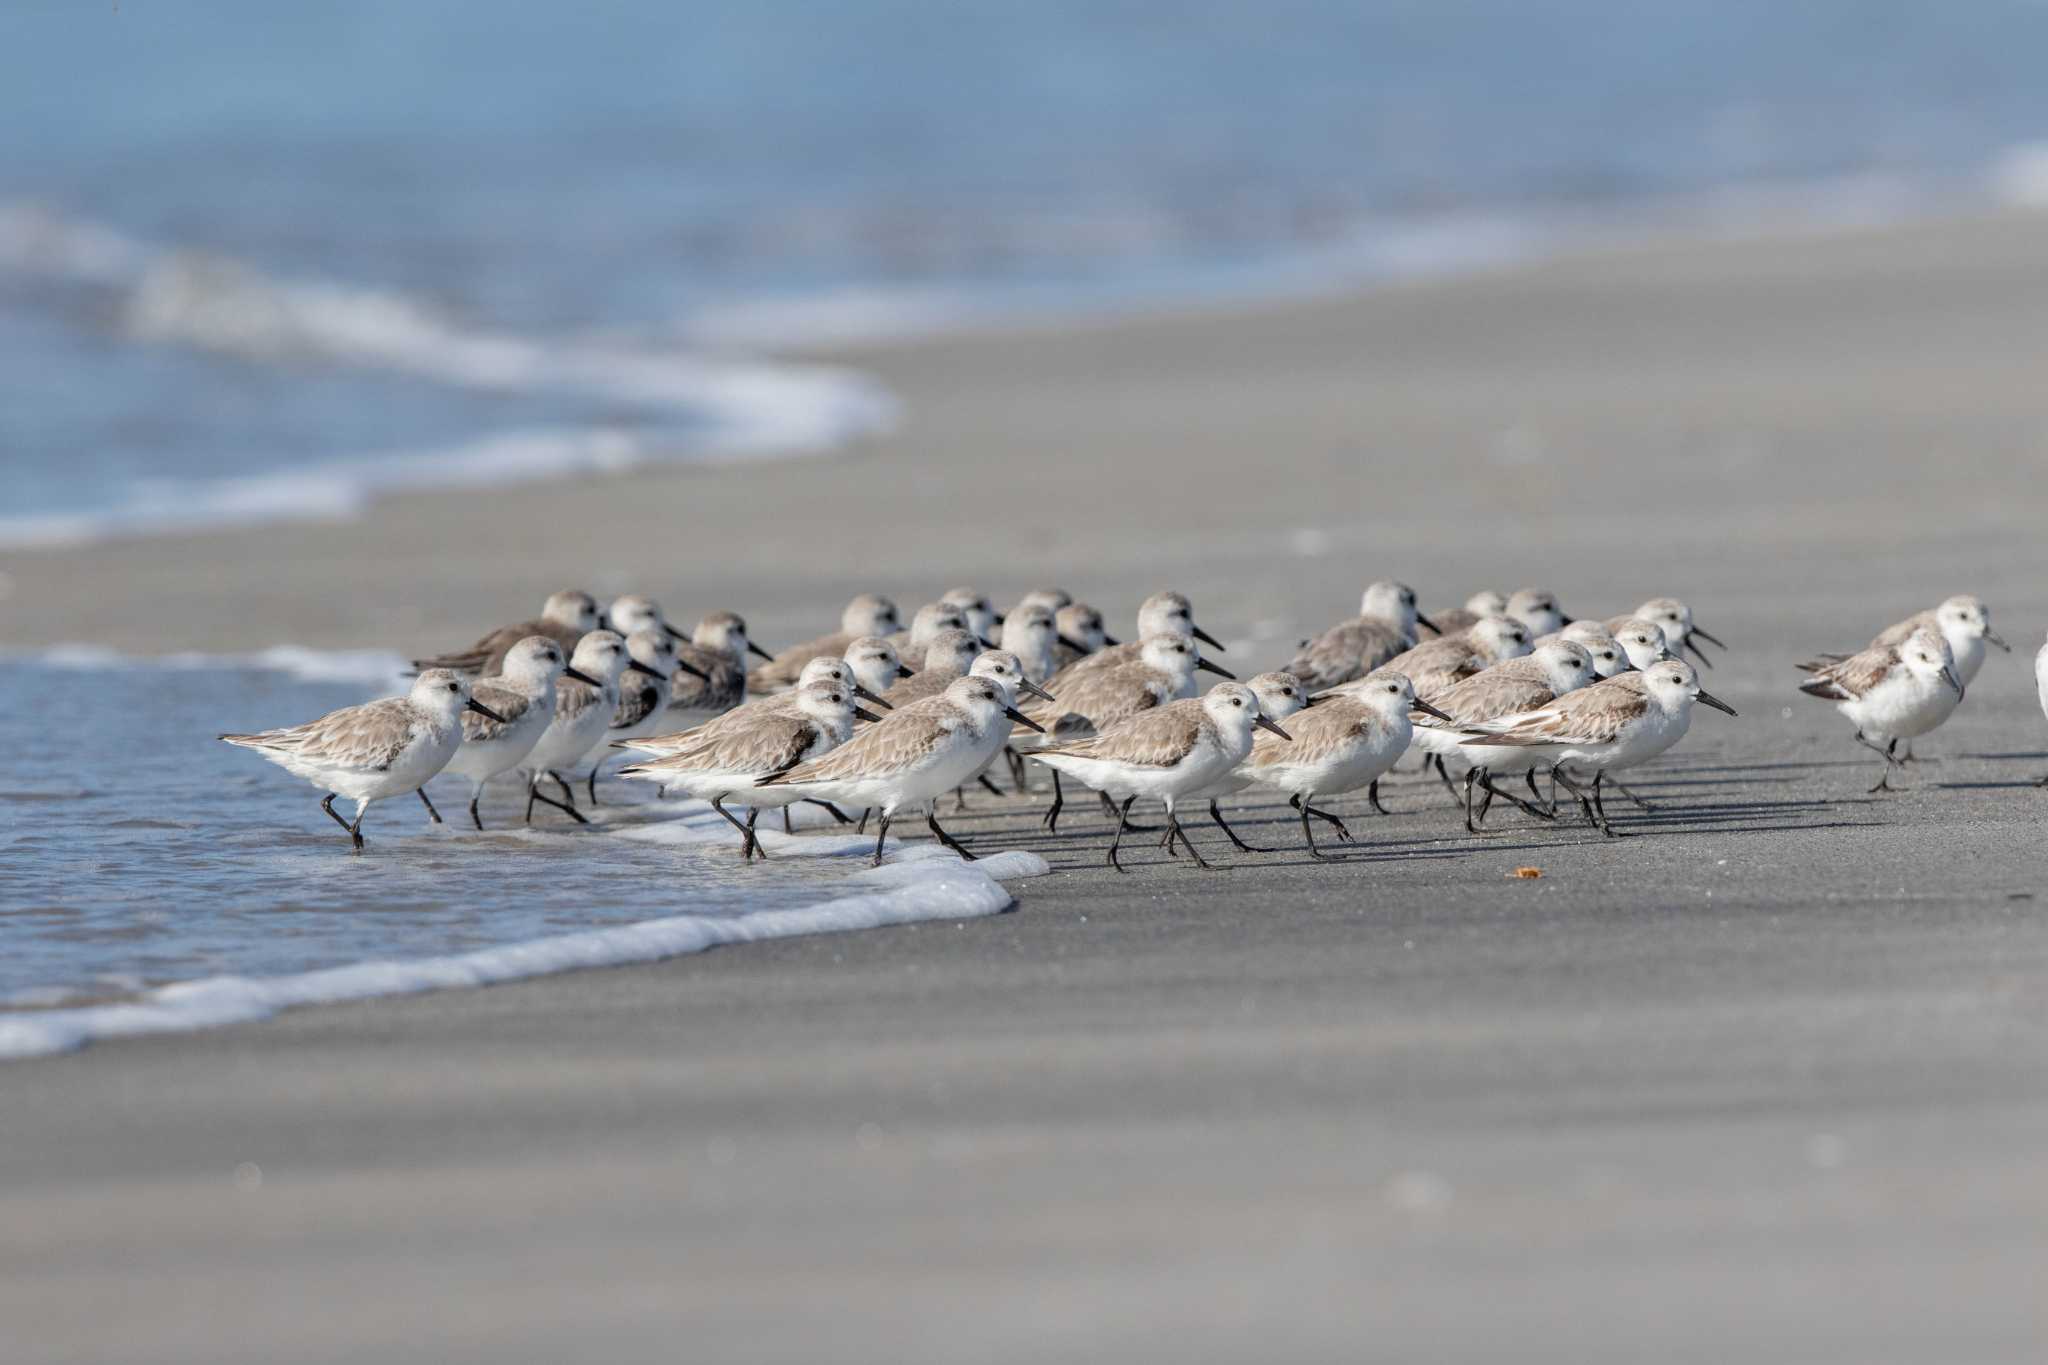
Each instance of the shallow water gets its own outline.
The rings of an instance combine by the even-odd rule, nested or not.
[[[0,748],[11,756],[0,785],[0,1007],[30,1008],[134,997],[147,987],[220,975],[279,976],[366,961],[422,959],[687,913],[724,918],[844,897],[858,858],[785,856],[745,869],[696,803],[647,804],[645,789],[616,780],[600,785],[607,826],[587,831],[546,810],[525,830],[514,782],[486,793],[483,835],[469,829],[461,780],[430,788],[450,825],[433,827],[416,799],[378,804],[365,820],[366,854],[351,857],[346,835],[318,810],[319,792],[246,751],[216,742],[216,733],[293,723],[387,690],[363,681],[310,681],[280,669],[193,663],[177,667],[90,665],[89,655],[67,664],[0,658]]]
[[[794,344],[1001,313],[1287,288],[1499,258],[1544,245],[1564,225],[1629,219],[1649,203],[1761,185],[1803,187],[1858,214],[1978,190],[2008,148],[2048,135],[2048,6],[1993,0],[1968,6],[1852,0],[1402,2],[1181,0],[932,5],[905,0],[610,0],[579,7],[511,7],[474,0],[220,0],[192,7],[28,3],[0,10],[0,447],[10,480],[0,542],[92,537],[113,529],[346,513],[371,491],[421,481],[484,482],[660,459],[828,447],[891,421],[885,397],[849,376],[709,364],[705,347],[733,341]],[[1736,197],[1713,210],[1737,223],[1785,205]]]

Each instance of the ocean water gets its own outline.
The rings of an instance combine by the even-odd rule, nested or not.
[[[465,782],[429,787],[450,824],[432,827],[416,799],[375,805],[365,822],[366,854],[350,856],[345,835],[318,809],[319,792],[258,758],[213,739],[222,730],[291,723],[392,690],[396,660],[284,650],[248,659],[193,658],[140,664],[81,649],[40,658],[0,658],[0,748],[11,756],[0,782],[0,1058],[40,1054],[119,1034],[180,1029],[261,1017],[286,1006],[508,980],[573,967],[650,960],[746,939],[998,912],[1012,901],[999,881],[1044,871],[1035,855],[1003,854],[970,866],[920,843],[900,850],[899,861],[868,871],[869,838],[808,835],[784,845],[770,832],[771,862],[742,867],[728,825],[698,801],[653,802],[646,788],[616,780],[600,785],[600,826],[583,830],[545,809],[527,829],[515,781],[486,791],[484,834],[468,827]]]
[[[1022,314],[1150,306],[1195,296],[1296,291],[1515,256],[1603,230],[1918,212],[1984,193],[2042,197],[2048,6],[2011,0],[1662,0],[1046,0],[1034,5],[898,0],[599,0],[569,8],[442,0],[220,0],[181,6],[18,0],[0,9],[0,546],[226,521],[347,514],[380,489],[541,477],[662,459],[742,458],[843,446],[896,420],[890,397],[860,375],[769,358],[782,347]]]

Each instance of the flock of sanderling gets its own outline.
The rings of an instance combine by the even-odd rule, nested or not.
[[[1617,775],[1665,753],[1687,734],[1695,702],[1736,714],[1705,690],[1683,653],[1719,643],[1678,599],[1658,598],[1604,622],[1569,619],[1550,592],[1483,593],[1431,619],[1405,584],[1379,581],[1366,589],[1359,614],[1306,641],[1285,668],[1240,682],[1200,651],[1223,646],[1195,623],[1189,599],[1169,590],[1144,601],[1131,643],[1111,639],[1100,612],[1060,591],[1031,592],[1004,615],[980,592],[958,588],[918,610],[907,630],[887,597],[862,593],[845,607],[838,631],[772,655],[753,642],[740,616],[715,611],[685,635],[646,596],[621,596],[606,609],[580,590],[552,595],[538,619],[496,629],[467,649],[421,661],[409,694],[340,710],[300,726],[220,738],[255,751],[327,792],[321,806],[362,849],[362,816],[375,801],[415,791],[438,823],[425,783],[445,771],[469,779],[473,822],[484,785],[507,773],[524,778],[527,822],[540,802],[583,822],[570,779],[588,769],[588,798],[614,749],[640,755],[618,775],[705,800],[740,833],[742,858],[765,857],[754,832],[760,811],[809,801],[847,822],[879,816],[876,862],[898,813],[917,812],[944,846],[973,858],[937,821],[939,800],[973,782],[1000,793],[989,773],[1002,761],[1018,794],[1030,793],[1030,763],[1052,772],[1045,826],[1057,829],[1067,777],[1094,791],[1116,824],[1106,857],[1113,867],[1140,798],[1164,804],[1166,851],[1209,867],[1177,816],[1198,802],[1238,849],[1255,853],[1224,820],[1220,799],[1256,786],[1288,796],[1310,854],[1323,859],[1312,818],[1351,841],[1342,819],[1316,803],[1362,789],[1378,808],[1378,782],[1412,746],[1462,802],[1467,828],[1477,833],[1496,797],[1542,819],[1555,819],[1560,786],[1607,835],[1606,787],[1631,795]],[[1951,715],[1997,636],[1979,599],[1961,595],[1888,628],[1863,651],[1809,661],[1802,692],[1833,701],[1884,763],[1883,791],[1906,743]],[[1227,679],[1197,697],[1195,675],[1205,669]],[[2048,710],[2048,645],[2035,666]],[[352,824],[333,808],[338,796],[356,802]],[[1527,797],[1497,784],[1521,777]]]

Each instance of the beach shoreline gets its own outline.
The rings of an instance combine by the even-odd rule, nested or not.
[[[1564,825],[1469,839],[1435,787],[1404,780],[1345,866],[1281,854],[1206,878],[1147,848],[1127,879],[1105,870],[1093,817],[1045,837],[1031,807],[979,799],[955,831],[981,849],[1027,848],[1052,864],[998,917],[732,947],[671,962],[288,1014],[264,1022],[0,1067],[0,1314],[41,1359],[611,1359],[688,1343],[709,1359],[1040,1359],[1067,1354],[1193,1359],[1725,1358],[2027,1360],[2048,1345],[2037,1295],[2048,1187],[2039,777],[2048,743],[2025,664],[2048,617],[2040,525],[2048,518],[2048,234],[2039,215],[2016,213],[1871,231],[1645,245],[1281,306],[964,335],[822,355],[874,376],[904,403],[901,429],[841,455],[381,500],[358,519],[0,553],[10,650],[83,642],[139,653],[297,646],[421,651],[463,642],[564,586],[653,593],[678,620],[732,607],[770,647],[821,631],[852,590],[888,590],[906,609],[960,581],[1002,598],[1056,583],[1105,608],[1116,631],[1149,590],[1182,588],[1240,675],[1279,664],[1301,633],[1352,611],[1365,580],[1400,576],[1432,607],[1533,580],[1589,615],[1675,592],[1731,647],[1708,682],[1742,717],[1703,716],[1618,843]],[[1982,594],[2019,653],[1994,656],[1907,795],[1880,802],[1839,717],[1796,694],[1789,663],[1961,590]],[[1267,802],[1240,829],[1291,850],[1291,817]]]

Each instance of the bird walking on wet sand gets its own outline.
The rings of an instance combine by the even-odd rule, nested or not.
[[[1286,793],[1299,815],[1309,854],[1320,861],[1329,858],[1317,847],[1310,822],[1312,816],[1333,826],[1342,840],[1351,842],[1349,831],[1339,817],[1314,807],[1313,800],[1369,787],[1388,771],[1409,746],[1413,729],[1411,712],[1448,720],[1446,714],[1416,695],[1410,678],[1383,668],[1341,692],[1320,694],[1315,708],[1290,720],[1286,738],[1259,736],[1238,771],[1259,784]]]
[[[1254,676],[1244,683],[1258,697],[1261,715],[1276,722],[1283,722],[1307,708],[1318,704],[1325,699],[1312,697],[1293,675],[1282,671],[1272,671]],[[1194,794],[1194,798],[1207,798],[1210,819],[1239,851],[1262,853],[1274,851],[1247,844],[1224,819],[1220,807],[1220,798],[1246,790],[1254,782],[1241,764],[1208,787]]]
[[[1949,598],[1935,608],[1915,614],[1882,630],[1865,648],[1896,647],[1922,626],[1936,629],[1950,647],[1955,673],[1965,689],[1974,683],[1985,660],[1987,643],[2010,654],[2011,646],[1991,627],[1989,607],[1973,595],[1958,595]],[[1805,672],[1818,673],[1849,658],[1848,654],[1822,654],[1798,666]],[[1901,763],[1914,762],[1909,742],[1900,758]]]
[[[681,633],[659,621],[657,611],[654,624],[641,625],[625,637],[628,653],[641,667],[621,679],[618,704],[606,732],[573,767],[588,765],[587,796],[593,808],[597,803],[596,782],[616,740],[652,733],[666,725],[666,710],[672,698],[673,680],[680,676],[706,681],[709,675],[678,655],[676,640]],[[615,621],[621,617],[619,604],[615,602],[610,614]],[[628,611],[626,620],[648,619]]]
[[[1202,869],[1214,870],[1180,828],[1175,803],[1205,790],[1225,776],[1251,752],[1255,726],[1287,739],[1288,731],[1261,713],[1257,694],[1240,683],[1219,683],[1200,699],[1186,699],[1128,717],[1088,739],[1035,751],[1029,756],[1119,801],[1119,824],[1105,857],[1110,866],[1123,873],[1118,854],[1132,805],[1142,796],[1162,800],[1166,813],[1165,847],[1170,854],[1178,841]]]
[[[972,778],[1009,738],[1014,724],[1040,728],[1012,705],[1007,687],[995,679],[970,676],[953,680],[941,694],[897,708],[826,756],[757,779],[757,787],[787,786],[796,796],[879,810],[881,820],[873,860],[880,864],[890,826],[899,809],[923,807],[928,828],[943,845],[971,861],[975,855],[938,825],[935,800]]]
[[[413,661],[414,669],[445,668],[472,675],[498,673],[507,652],[522,639],[538,634],[554,639],[571,653],[582,637],[602,625],[598,603],[587,591],[565,590],[549,596],[538,619],[504,626],[486,635],[467,648]]]
[[[1689,649],[1703,667],[1712,668],[1712,662],[1700,645],[1701,641],[1725,649],[1723,642],[1696,624],[1690,607],[1678,598],[1662,597],[1648,600],[1631,612],[1610,619],[1605,623],[1611,633],[1618,634],[1627,623],[1633,620],[1647,620],[1659,627],[1672,654],[1682,658]]]
[[[577,645],[570,664],[578,677],[565,676],[557,683],[554,715],[522,765],[529,778],[525,822],[530,824],[535,801],[556,807],[580,824],[590,823],[575,806],[572,790],[561,774],[601,741],[618,706],[620,678],[629,670],[653,677],[655,671],[631,656],[624,640],[613,631],[601,630],[588,633]],[[563,799],[557,800],[538,791],[543,776],[554,780]]]
[[[1955,670],[1952,652],[1944,636],[1932,626],[1922,624],[1896,645],[1875,645],[1818,671],[1799,688],[1803,693],[1837,703],[1837,709],[1856,726],[1856,741],[1880,754],[1885,763],[1881,775],[1869,793],[1894,790],[1888,780],[1898,763],[1897,744],[1930,732],[1946,720],[1963,698],[1965,686]]]
[[[249,734],[221,734],[220,740],[253,751],[327,792],[320,807],[348,832],[354,853],[365,846],[360,830],[365,812],[375,802],[409,791],[416,791],[437,824],[441,820],[422,788],[452,759],[462,741],[461,715],[469,708],[495,722],[504,719],[473,699],[470,682],[454,670],[431,668],[418,674],[405,697],[387,698],[338,710],[305,724]],[[333,809],[337,796],[356,802],[353,824]]]
[[[1565,694],[1543,707],[1469,727],[1463,745],[1470,750],[1520,749],[1548,764],[1567,788],[1579,797],[1585,818],[1609,837],[1620,837],[1606,818],[1600,787],[1607,772],[1639,765],[1666,752],[1687,734],[1696,701],[1735,716],[1734,709],[1701,688],[1692,665],[1677,659],[1657,663],[1645,672],[1629,672]],[[1595,774],[1591,786],[1583,790],[1566,772]]]
[[[743,862],[766,856],[754,833],[760,811],[808,798],[798,789],[758,788],[758,780],[830,753],[852,737],[854,719],[875,721],[875,714],[859,707],[851,684],[821,677],[790,692],[741,709],[686,734],[668,737],[660,754],[621,768],[622,778],[652,782],[706,801],[741,834]],[[749,808],[744,823],[725,807],[728,800],[738,800]]]
[[[1159,634],[1181,633],[1224,653],[1222,644],[1194,622],[1191,602],[1184,594],[1169,590],[1153,594],[1142,603],[1137,614],[1137,635],[1131,643],[1119,643],[1104,636],[1102,646],[1064,665],[1061,672],[1086,671],[1121,666],[1138,661],[1144,639]]]
[[[1493,798],[1499,796],[1542,818],[1549,813],[1494,785],[1493,777],[1521,773],[1528,780],[1531,799],[1541,801],[1532,777],[1539,756],[1528,750],[1481,751],[1465,747],[1466,727],[1532,711],[1595,681],[1592,658],[1583,645],[1559,638],[1540,645],[1531,655],[1505,661],[1443,690],[1432,699],[1447,721],[1441,725],[1415,725],[1411,741],[1438,765],[1440,776],[1465,808],[1467,832],[1476,833]],[[1444,763],[1457,761],[1466,765],[1462,798]],[[1475,788],[1485,794],[1485,803],[1474,813]]]
[[[492,714],[469,708],[461,715],[462,743],[443,770],[445,774],[466,778],[471,784],[469,809],[475,829],[483,830],[479,809],[480,793],[492,778],[515,769],[526,759],[554,718],[558,680],[566,676],[582,684],[597,685],[597,680],[567,667],[568,654],[558,640],[536,634],[518,643],[506,655],[501,674],[478,679],[473,685],[473,699]]]

